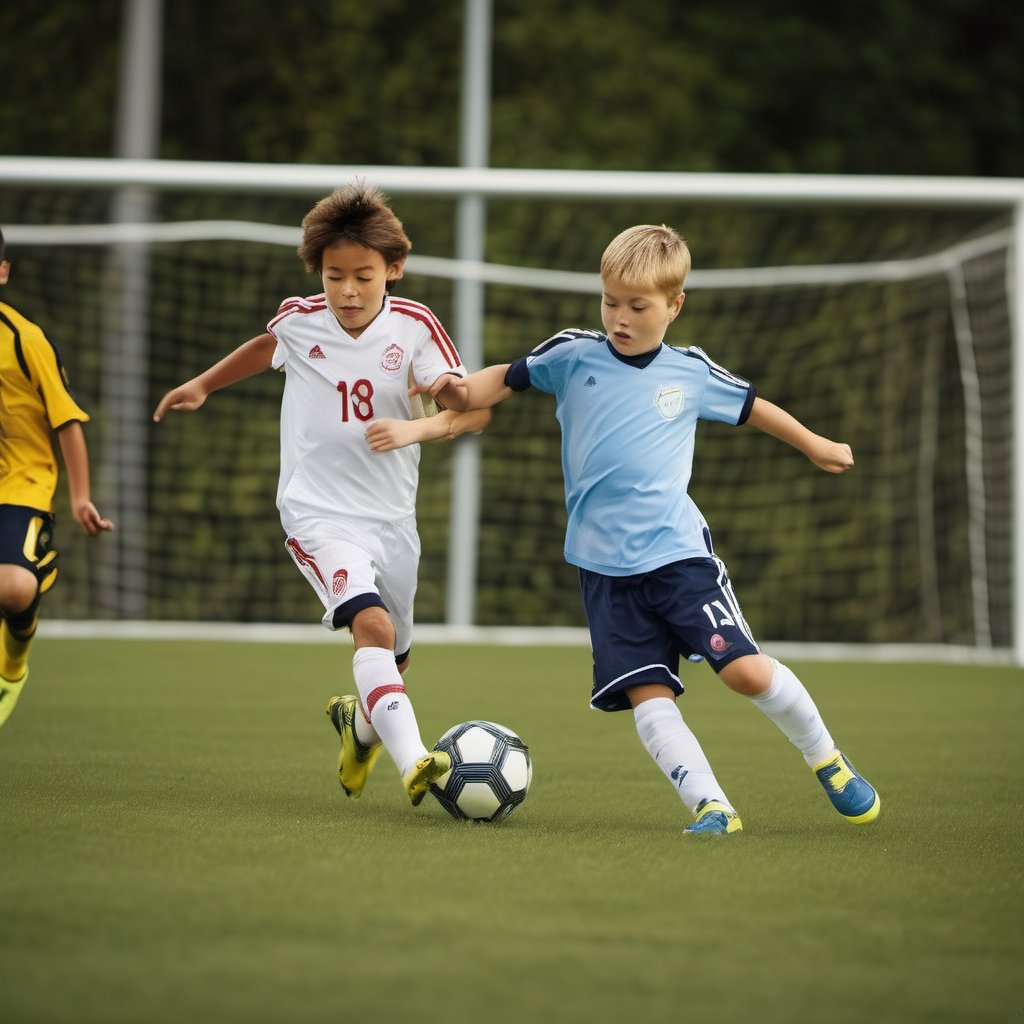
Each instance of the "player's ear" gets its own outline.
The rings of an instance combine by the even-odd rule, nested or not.
[[[404,272],[405,258],[395,261],[388,265],[386,273],[386,279],[389,284],[402,278]]]
[[[681,310],[685,300],[685,293],[681,291],[669,305],[669,318],[670,322],[676,318]]]

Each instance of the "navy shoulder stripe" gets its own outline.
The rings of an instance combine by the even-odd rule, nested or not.
[[[14,324],[7,316],[0,312],[0,321],[8,327],[12,333],[15,352],[18,362],[26,378],[31,382],[31,376],[27,362],[24,355],[21,339],[20,332]]]
[[[571,328],[560,332],[538,345],[529,353],[529,357],[539,356],[549,351],[556,346],[567,342],[578,341],[603,341],[606,337],[602,333],[591,329]]]
[[[676,348],[672,350],[679,352],[683,355],[699,359],[707,365],[711,373],[718,379],[728,384],[745,389],[750,388],[750,382],[743,378],[731,373],[711,359],[706,352],[697,346],[689,346],[684,349]]]

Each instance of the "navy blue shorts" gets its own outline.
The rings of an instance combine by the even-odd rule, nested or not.
[[[625,689],[638,684],[663,684],[679,695],[685,690],[677,674],[680,656],[697,662],[705,658],[716,672],[737,658],[759,652],[734,593],[723,562],[714,558],[694,558],[671,563],[646,573],[616,578],[579,568],[581,591],[592,643],[594,666],[591,706],[602,711],[628,710],[631,706]]]
[[[53,530],[54,518],[51,513],[26,506],[0,503],[0,564],[12,564],[22,566],[35,574],[39,580],[41,589],[51,584],[56,573],[57,554],[53,547]]]

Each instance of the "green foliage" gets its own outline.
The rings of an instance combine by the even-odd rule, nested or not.
[[[553,0],[518,3],[494,3],[491,165],[499,166],[685,170],[1020,175],[1024,169],[1024,83],[1019,55],[1024,47],[1024,22],[1013,5],[992,0],[836,5],[683,4],[670,0],[592,8]],[[161,157],[190,159],[357,164],[453,165],[459,162],[457,125],[460,107],[462,2],[436,3],[250,0],[245,5],[164,3]],[[0,151],[17,154],[102,156],[112,152],[122,3],[106,0],[86,6],[63,0],[38,11],[18,2],[0,6],[0,34],[5,40],[5,102],[0,112]]]

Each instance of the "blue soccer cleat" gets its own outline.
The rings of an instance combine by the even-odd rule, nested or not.
[[[359,740],[354,727],[355,716],[358,712],[358,699],[354,696],[332,696],[325,710],[341,739],[341,748],[338,760],[338,778],[347,796],[357,799],[361,795],[369,775],[382,748],[382,744],[366,745]]]
[[[813,769],[835,809],[851,824],[866,824],[874,821],[880,813],[880,798],[875,790],[856,770],[841,752],[836,750],[830,758]]]
[[[697,804],[695,821],[683,830],[684,835],[699,835],[720,836],[742,831],[742,823],[736,812],[721,802],[706,799]]]

